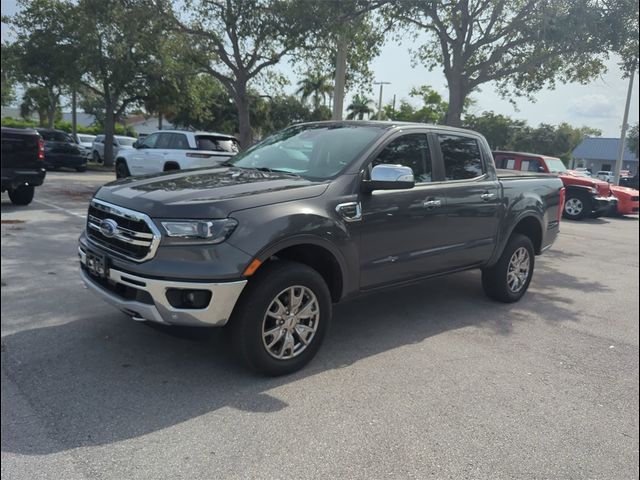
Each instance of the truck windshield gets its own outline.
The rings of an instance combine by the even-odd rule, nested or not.
[[[567,169],[563,162],[559,159],[555,158],[547,158],[546,157],[545,162],[548,168],[549,172],[554,173],[562,173],[566,171]]]
[[[227,164],[243,168],[257,168],[296,174],[309,179],[320,180],[331,178],[338,174],[357,158],[371,143],[383,133],[384,128],[375,126],[367,126],[322,124],[294,126],[277,133],[244,152],[239,154],[227,161]]]

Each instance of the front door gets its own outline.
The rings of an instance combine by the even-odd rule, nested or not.
[[[431,157],[427,133],[412,133],[397,137],[389,142],[371,163],[370,167],[380,163],[403,165],[413,168],[416,184],[414,188],[406,190],[378,190],[361,196],[362,217],[360,242],[360,287],[366,289],[389,283],[420,277],[439,270],[441,260],[437,251],[447,243],[442,226],[446,219],[446,203],[441,185],[432,183],[433,178]]]

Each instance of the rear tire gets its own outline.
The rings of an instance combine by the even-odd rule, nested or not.
[[[579,192],[573,192],[568,194],[564,205],[563,214],[564,218],[572,220],[580,220],[591,213],[591,201],[586,194]]]
[[[34,197],[35,187],[31,185],[22,185],[22,186],[9,190],[8,193],[10,199],[13,204],[18,205],[26,205],[30,204]]]
[[[85,166],[81,167],[76,167],[75,169],[76,171],[82,173],[80,172],[85,172],[87,171],[87,167]]]
[[[116,178],[120,179],[121,178],[125,178],[131,176],[130,172],[126,163],[126,161],[120,159],[116,161],[115,171],[116,173]]]
[[[303,264],[285,260],[277,260],[263,266],[251,279],[242,294],[231,318],[230,327],[233,344],[241,359],[250,369],[272,377],[289,374],[300,369],[314,357],[319,349],[331,322],[332,304],[329,290],[322,276],[315,270]]]
[[[510,238],[499,260],[494,266],[482,270],[482,283],[485,293],[491,298],[504,303],[512,303],[517,301],[526,293],[534,271],[535,254],[532,242],[528,237],[516,233]]]

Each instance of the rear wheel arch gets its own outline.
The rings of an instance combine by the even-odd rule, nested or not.
[[[509,236],[510,239],[515,234],[521,234],[529,238],[533,245],[536,254],[541,254],[543,231],[542,224],[538,218],[532,215],[529,215],[519,219]]]
[[[164,163],[163,171],[167,171],[180,170],[181,168],[178,162],[174,161],[168,161]]]

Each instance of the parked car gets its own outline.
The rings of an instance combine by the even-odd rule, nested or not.
[[[597,179],[608,182],[609,183],[613,183],[615,174],[611,171],[598,171],[595,176]]]
[[[568,170],[559,158],[530,153],[498,151],[493,152],[497,168],[513,170],[541,172],[556,174],[562,181],[566,189],[566,200],[564,204],[564,216],[569,219],[580,220],[588,216],[599,216],[616,211],[617,199],[613,194],[608,183],[597,179],[587,177],[584,173]]]
[[[1,192],[7,191],[12,203],[18,205],[28,205],[33,199],[36,186],[41,186],[47,173],[44,164],[45,149],[43,140],[35,130],[1,127]]]
[[[619,215],[639,214],[639,197],[640,193],[637,189],[633,189],[628,187],[612,185],[611,190],[618,200],[617,207],[615,212]]]
[[[475,132],[450,127],[384,122],[342,122],[298,124],[274,135],[217,167],[118,180],[99,189],[89,205],[86,229],[78,241],[81,275],[88,288],[135,319],[177,325],[222,326],[228,323],[235,348],[251,367],[271,376],[289,373],[301,368],[316,354],[331,322],[332,303],[386,287],[469,269],[482,269],[482,286],[489,297],[508,303],[517,301],[525,294],[533,273],[535,257],[551,247],[559,232],[564,190],[559,178],[539,173],[496,171],[487,141]]]
[[[592,177],[591,171],[589,169],[582,167],[577,167],[579,168],[575,168],[575,171],[582,174],[587,177]]]
[[[72,168],[79,172],[84,172],[87,168],[87,158],[82,147],[75,141],[71,135],[61,130],[38,128],[37,131],[44,140],[45,158],[44,162],[47,169],[57,169],[63,167]]]
[[[635,175],[622,178],[621,176],[619,184],[621,186],[630,188],[638,190],[640,186],[639,183],[639,175],[637,172]]]
[[[116,158],[116,174],[117,178],[157,173],[165,171],[212,166],[223,162],[235,155],[239,150],[239,144],[236,138],[232,136],[218,133],[206,132],[192,132],[173,130],[162,130],[151,134],[134,144],[134,150],[120,151]]]
[[[93,143],[96,137],[96,135],[78,133],[75,135],[75,139],[79,145],[83,148],[85,155],[90,160],[92,156],[93,147]]]
[[[113,158],[115,158],[122,152],[133,149],[133,145],[137,139],[133,137],[115,135],[113,141]],[[101,134],[102,135],[97,135],[93,143],[92,150],[92,157],[94,162],[101,163],[104,161],[104,145],[105,135]]]

